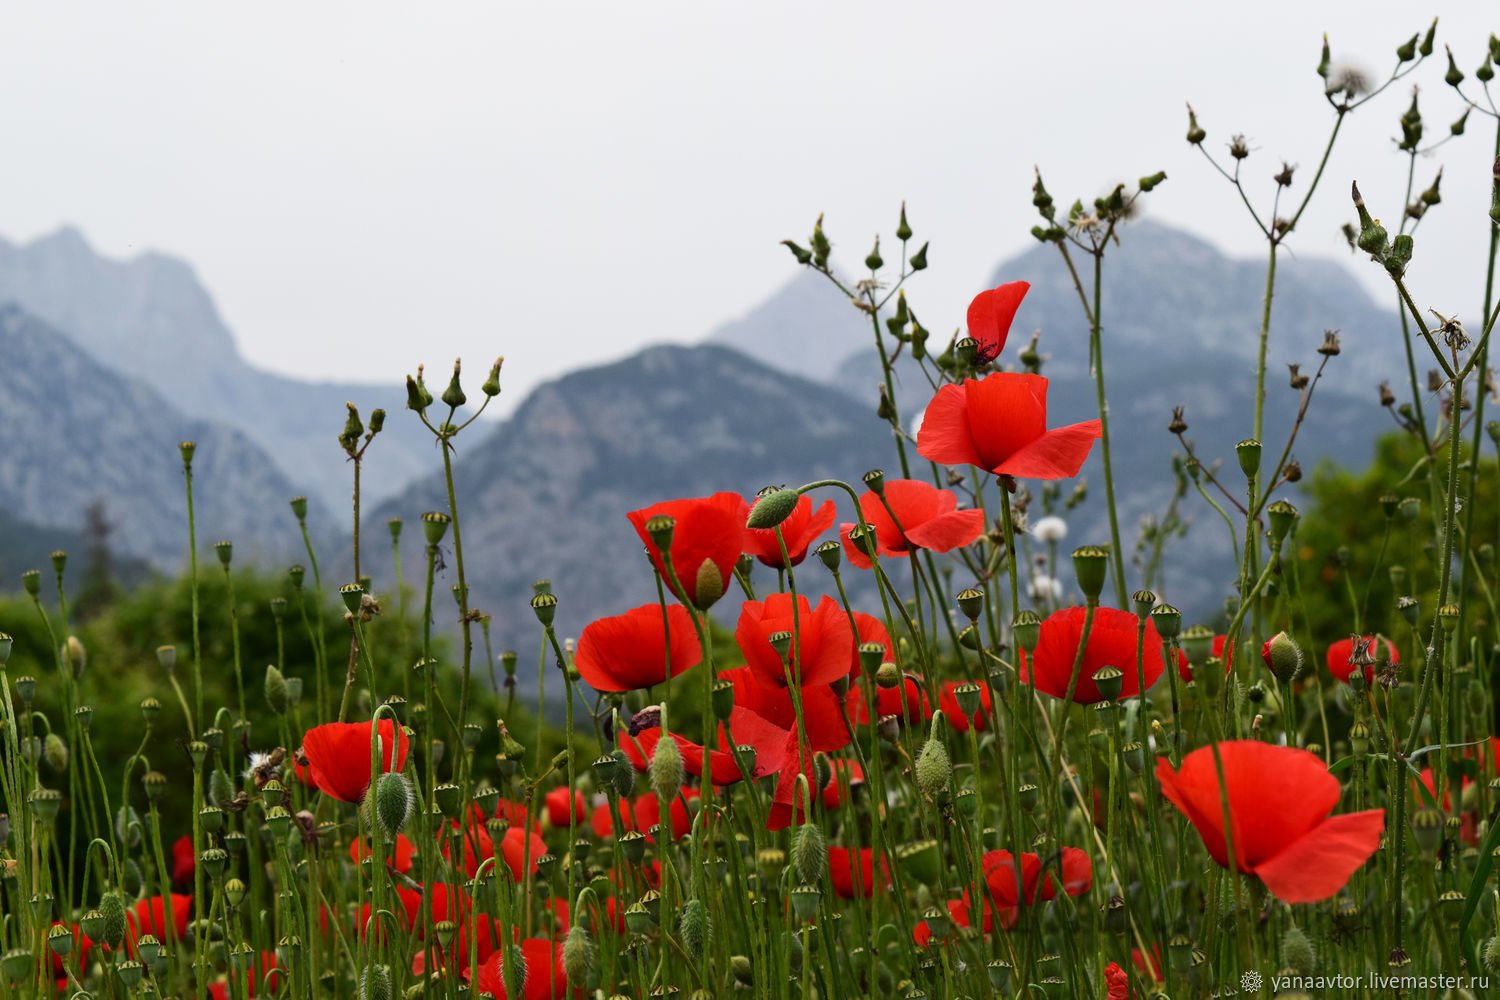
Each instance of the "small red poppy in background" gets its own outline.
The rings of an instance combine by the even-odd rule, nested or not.
[[[824,502],[814,511],[810,496],[801,495],[794,507],[792,513],[774,529],[745,529],[743,547],[745,553],[753,556],[765,565],[778,569],[787,568],[780,549],[783,542],[792,566],[799,565],[805,558],[812,543],[833,525],[836,517],[836,505],[830,500]],[[776,533],[778,527],[782,536],[779,542]]]
[[[832,762],[829,779],[821,793],[824,808],[830,811],[840,808],[844,803],[844,796],[842,782],[847,782],[851,795],[865,783],[865,774],[862,766],[856,761],[845,758],[835,758]]]
[[[645,546],[653,564],[663,580],[680,599],[701,611],[707,609],[725,594],[733,578],[733,569],[745,545],[745,523],[750,507],[739,493],[721,492],[708,497],[665,501],[631,512],[627,515]],[[676,584],[646,526],[651,518],[667,515],[675,520],[669,552]]]
[[[504,819],[510,826],[528,828],[538,834],[542,831],[540,821],[531,819],[528,806],[524,803],[502,798],[498,801],[495,813],[497,817]],[[480,822],[488,817],[478,816]]]
[[[127,946],[131,955],[135,956],[135,943],[139,937],[149,934],[155,936],[160,942],[180,941],[186,936],[193,899],[192,895],[172,893],[169,898],[171,911],[170,926],[166,914],[167,907],[161,895],[153,895],[139,900],[127,914]]]
[[[846,695],[846,701],[851,721],[859,726],[878,723],[880,719],[890,716],[895,716],[908,726],[929,720],[933,713],[920,675],[907,673],[902,676],[901,684],[888,688],[877,686],[873,716],[867,703],[862,687],[852,685]]]
[[[691,828],[692,818],[687,805],[687,801],[699,798],[701,793],[698,788],[688,786],[682,788],[678,796],[672,800],[670,807],[671,840],[677,840],[687,835]],[[646,792],[637,798],[633,806],[633,815],[636,828],[654,842],[651,829],[661,823],[660,803],[655,793]]]
[[[1105,700],[1092,679],[1094,672],[1106,666],[1114,666],[1123,671],[1121,699],[1140,695],[1136,655],[1139,619],[1134,613],[1099,606],[1095,611],[1073,698],[1076,703],[1090,704]],[[1025,682],[1033,679],[1038,690],[1058,698],[1066,697],[1083,631],[1086,608],[1074,607],[1055,612],[1042,622],[1039,641],[1031,656],[1021,651],[1021,680]],[[1145,625],[1144,652],[1145,682],[1148,690],[1160,676],[1164,668],[1161,645],[1153,623],[1148,620]]]
[[[179,891],[191,892],[194,879],[196,864],[196,854],[194,850],[193,839],[190,834],[184,834],[173,843],[172,852],[172,887]]]
[[[967,309],[967,324],[969,337],[976,341],[978,362],[985,365],[998,357],[1004,348],[1015,315],[1030,287],[1028,282],[1016,280],[982,292],[975,296]]]
[[[939,709],[943,712],[945,720],[958,732],[967,732],[971,723],[970,717],[966,715],[960,706],[957,691],[960,686],[973,683],[978,689],[978,695],[980,699],[980,708],[974,715],[972,720],[976,731],[984,731],[987,727],[987,719],[991,709],[991,693],[988,684],[983,682],[949,681],[943,683],[940,690]]]
[[[1130,996],[1129,975],[1117,964],[1111,961],[1103,972],[1107,988],[1107,1000],[1129,1000]]]
[[[1092,864],[1087,852],[1071,847],[1062,847],[1058,858],[1043,868],[1042,860],[1037,854],[1023,852],[1018,866],[1010,850],[989,851],[982,856],[981,863],[986,887],[1003,926],[1008,928],[1015,924],[1021,904],[1034,905],[1038,900],[1045,901],[1056,898],[1059,879],[1064,894],[1075,897],[1088,891],[1092,883]]]
[[[491,993],[498,1000],[558,1000],[568,995],[568,985],[562,957],[562,943],[540,938],[529,938],[520,942],[521,955],[525,965],[522,994],[514,998],[506,992],[503,968],[506,949],[497,949],[478,969],[478,991]]]
[[[647,772],[662,735],[660,726],[651,726],[634,735],[622,734],[618,744],[637,771]],[[741,781],[744,775],[730,748],[728,738],[721,738],[717,748],[709,753],[709,779],[714,785],[725,786]],[[675,732],[671,738],[677,743],[686,773],[703,779],[705,747]],[[736,705],[732,711],[729,722],[730,730],[741,744],[746,742],[746,737],[739,734],[751,732],[756,724],[765,724],[761,718],[742,706]],[[761,777],[773,770],[765,761],[747,761],[752,777]]]
[[[1356,650],[1354,636],[1332,643],[1327,652],[1326,659],[1328,670],[1337,679],[1347,684],[1356,667],[1352,660]],[[1397,648],[1390,640],[1372,635],[1366,635],[1359,640],[1372,661],[1364,666],[1364,676],[1367,684],[1373,681],[1374,673],[1374,662],[1382,659],[1377,641],[1384,644],[1387,659],[1392,665],[1399,664],[1400,660]]]
[[[1307,751],[1250,740],[1216,744],[1228,793],[1221,790],[1213,746],[1187,753],[1177,771],[1165,756],[1159,760],[1156,773],[1163,794],[1193,823],[1214,861],[1228,868],[1223,799],[1227,793],[1237,871],[1257,875],[1273,895],[1287,903],[1317,902],[1334,896],[1377,849],[1384,826],[1383,808],[1331,817],[1342,788],[1319,757]]]
[[[875,871],[873,848],[852,848],[833,846],[828,849],[828,859],[830,880],[837,895],[842,899],[871,898],[877,890],[884,889],[889,883],[889,872],[883,863],[878,880]]]
[[[977,509],[959,510],[957,495],[917,480],[896,479],[885,481],[883,489],[884,499],[870,490],[860,496],[859,505],[863,519],[874,528],[878,556],[903,556],[916,547],[944,553],[971,543],[985,530],[984,513]],[[849,537],[855,524],[844,523],[840,529],[846,552],[851,563],[861,568],[870,568],[872,562]]]
[[[1224,671],[1226,675],[1230,672],[1232,665],[1233,647],[1229,648],[1227,656],[1225,650],[1227,635],[1220,634],[1213,637],[1210,656],[1222,658]],[[1179,677],[1185,682],[1190,682],[1194,680],[1190,663],[1186,654],[1179,648],[1176,652]]]
[[[572,799],[572,816],[581,824],[587,822],[587,805],[581,792],[573,790],[570,797],[568,788],[560,786],[549,791],[544,797],[547,818],[552,827],[556,829],[566,828],[570,826],[569,800]]]
[[[837,602],[825,594],[814,609],[805,596],[773,592],[763,601],[747,600],[742,606],[735,634],[737,644],[759,680],[772,685],[787,686],[788,674],[798,686],[827,684],[847,676],[855,660],[854,636],[848,617]],[[793,633],[793,638],[785,664],[770,640],[771,636],[782,632]]]
[[[1046,426],[1047,379],[1039,375],[1020,373],[995,373],[981,379],[941,387],[927,407],[917,437],[917,449],[923,457],[944,465],[972,465],[998,475],[1037,479],[1059,479],[1076,475],[1103,429],[1097,419],[1048,430]]]
[[[622,692],[638,690],[662,683],[670,676],[675,677],[702,661],[702,650],[691,616],[682,605],[671,604],[664,609],[656,603],[634,608],[620,615],[597,619],[585,627],[579,637],[575,654],[575,664],[583,680],[599,692]]]
[[[298,756],[306,760],[308,776],[313,785],[325,794],[342,801],[354,803],[362,801],[371,781],[373,723],[369,722],[355,723],[334,722],[314,727],[305,734]],[[391,718],[382,718],[379,727],[381,772],[399,772],[404,768],[409,742],[405,732]]]
[[[412,841],[403,834],[397,833],[394,846],[382,847],[381,854],[397,872],[406,873],[411,870],[415,854],[415,847]],[[357,865],[366,858],[376,856],[364,840],[356,839],[351,841],[349,853],[351,860]]]
[[[970,901],[966,891],[964,899],[948,900],[946,905],[950,919],[955,927],[968,928],[972,926]],[[914,927],[913,938],[918,947],[926,948],[932,939],[932,930],[927,920],[921,920]],[[982,931],[987,935],[993,930],[993,907],[986,899],[983,903],[983,914]]]

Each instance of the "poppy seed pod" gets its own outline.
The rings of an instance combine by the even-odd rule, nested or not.
[[[1235,447],[1238,461],[1244,475],[1250,479],[1256,478],[1260,470],[1262,450],[1262,444],[1258,439],[1248,438],[1240,441]]]
[[[1101,546],[1083,546],[1074,550],[1072,557],[1077,582],[1086,599],[1091,603],[1096,603],[1104,587],[1108,568],[1109,554],[1107,549]]]
[[[813,551],[829,571],[837,574],[840,568],[841,556],[841,547],[838,542],[831,540],[819,544]]]
[[[1214,634],[1212,630],[1202,625],[1193,625],[1181,633],[1181,644],[1183,651],[1187,656],[1190,664],[1195,668],[1203,666],[1212,654],[1212,649]]]
[[[1041,619],[1034,611],[1027,609],[1021,611],[1015,618],[1012,624],[1012,635],[1019,648],[1028,652],[1034,651],[1040,639],[1041,625]]]
[[[545,627],[550,628],[554,621],[558,598],[552,593],[538,593],[531,600],[531,606],[539,622]]]
[[[1132,603],[1137,616],[1144,618],[1150,614],[1156,602],[1155,594],[1148,590],[1139,590],[1132,595]]]
[[[956,603],[961,613],[972,622],[976,621],[982,612],[984,597],[984,591],[976,587],[970,587],[959,592],[956,596]]]
[[[31,569],[23,572],[22,577],[23,586],[28,595],[34,598],[40,594],[40,570]]]
[[[745,526],[751,529],[769,529],[774,528],[786,520],[796,508],[800,495],[796,490],[785,488],[769,488],[760,494],[751,510]]]
[[[1266,508],[1269,525],[1269,531],[1273,542],[1281,542],[1291,530],[1298,516],[1297,507],[1285,500],[1277,500]]]
[[[364,591],[359,583],[349,583],[340,587],[339,592],[347,611],[352,614],[357,614],[360,609]]]
[[[1124,673],[1118,666],[1106,665],[1093,672],[1092,679],[1106,702],[1112,702],[1118,700],[1123,689]]]

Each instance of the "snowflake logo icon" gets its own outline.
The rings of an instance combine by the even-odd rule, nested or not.
[[[1261,974],[1255,970],[1250,970],[1243,973],[1240,978],[1240,986],[1242,991],[1249,993],[1256,993],[1260,992],[1263,986],[1263,979]]]

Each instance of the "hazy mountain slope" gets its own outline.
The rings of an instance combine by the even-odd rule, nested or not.
[[[748,494],[770,483],[796,484],[831,475],[855,482],[871,466],[889,464],[889,435],[866,410],[824,386],[784,375],[723,347],[651,347],[623,361],[574,373],[536,388],[511,418],[488,435],[460,446],[456,473],[470,585],[477,605],[494,615],[497,643],[531,644],[534,620],[528,604],[533,580],[550,577],[560,598],[559,629],[571,635],[591,618],[656,599],[653,578],[626,512],[659,500],[736,490]],[[412,526],[404,563],[414,581],[420,552],[415,520],[424,509],[447,509],[442,478],[426,478],[372,514],[371,524],[399,514]],[[389,557],[382,546],[375,564],[378,582],[388,571]],[[456,578],[449,555],[442,607],[451,608],[446,592]],[[815,564],[807,568],[820,589],[827,584],[826,571]]]
[[[188,543],[185,495],[178,442],[191,439],[197,443],[194,472],[198,538],[205,551],[217,538],[231,539],[244,557],[284,558],[301,547],[286,501],[298,491],[262,450],[241,432],[183,415],[173,404],[138,380],[124,377],[91,358],[69,339],[14,305],[0,305],[0,370],[4,371],[5,392],[0,393],[0,427],[4,427],[4,447],[0,449],[0,504],[10,516],[42,527],[78,530],[83,524],[86,508],[100,498],[116,528],[112,541],[120,551],[171,569],[185,561]],[[314,516],[326,524],[332,516],[318,504]]]
[[[113,260],[97,254],[76,229],[66,228],[22,246],[0,239],[0,301],[13,301],[59,330],[106,367],[139,378],[185,414],[237,427],[270,455],[300,492],[318,496],[342,515],[350,493],[350,476],[336,439],[343,425],[345,401],[353,401],[365,414],[378,405],[392,412],[405,405],[401,373],[393,373],[388,385],[347,384],[289,379],[255,369],[245,361],[212,299],[186,262],[149,252],[127,260]],[[431,442],[420,425],[391,422],[376,446],[383,456],[364,479],[366,496],[375,500],[392,493],[429,465]]]

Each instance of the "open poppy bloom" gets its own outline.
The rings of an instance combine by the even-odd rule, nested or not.
[[[837,602],[824,594],[815,610],[805,596],[782,593],[771,593],[762,601],[748,600],[743,604],[735,634],[736,641],[749,666],[762,682],[787,687],[789,676],[798,686],[828,684],[848,675],[855,661],[854,635],[848,617]],[[769,638],[783,631],[793,636],[785,663]]]
[[[790,515],[773,529],[745,529],[743,546],[745,553],[753,556],[765,565],[779,570],[787,567],[782,555],[783,542],[791,566],[797,566],[804,560],[811,545],[819,536],[833,525],[836,515],[836,507],[833,501],[827,500],[814,511],[811,498],[802,494],[798,499]],[[778,528],[781,533],[781,541],[775,535]]]
[[[1216,745],[1225,776],[1236,870],[1258,876],[1272,894],[1286,903],[1316,902],[1334,896],[1377,849],[1384,826],[1383,808],[1331,817],[1340,796],[1341,786],[1320,758],[1307,751],[1250,740],[1225,742]],[[1212,745],[1189,753],[1175,772],[1166,756],[1159,760],[1156,773],[1163,794],[1193,823],[1214,861],[1228,868],[1223,799]]]
[[[828,849],[828,860],[830,880],[837,895],[842,899],[871,898],[878,889],[884,889],[889,883],[889,874],[886,866],[882,864],[878,882],[875,872],[873,848],[852,848],[833,846]]]
[[[184,834],[173,843],[172,852],[172,887],[177,890],[191,892],[196,868],[196,855],[191,834]]]
[[[1352,636],[1332,644],[1327,651],[1326,660],[1330,674],[1346,684],[1356,668],[1353,659],[1356,652],[1355,640]],[[1400,660],[1397,648],[1388,638],[1366,635],[1360,640],[1364,650],[1373,662],[1364,665],[1364,675],[1367,685],[1373,681],[1375,661],[1386,659],[1392,664],[1398,664]],[[1381,657],[1377,639],[1379,643],[1383,643],[1386,656]]]
[[[883,488],[884,498],[868,490],[859,497],[859,506],[863,519],[874,528],[877,554],[881,556],[902,556],[917,548],[946,552],[971,543],[985,530],[984,513],[977,509],[959,510],[957,495],[917,480],[896,479],[886,481]],[[871,560],[850,537],[855,524],[841,524],[841,534],[850,563],[862,568],[871,568]]]
[[[562,943],[540,938],[529,938],[520,942],[520,948],[525,967],[522,992],[516,997],[507,993],[503,968],[507,949],[497,949],[478,969],[478,991],[491,993],[498,1000],[558,1000],[568,995],[568,986],[563,962]]]
[[[140,899],[126,914],[127,920],[126,942],[129,953],[135,958],[137,938],[150,934],[163,943],[183,940],[186,934],[193,903],[192,895],[172,893],[170,897],[170,924],[167,914],[167,905],[159,894]]]
[[[634,526],[663,582],[682,600],[701,611],[707,609],[724,595],[733,578],[733,569],[744,547],[745,523],[750,508],[741,495],[731,492],[720,492],[708,497],[665,501],[631,512],[627,516]],[[666,516],[675,520],[670,547],[671,572],[646,527],[651,518]]]
[[[1129,1000],[1131,994],[1130,990],[1128,973],[1116,963],[1110,962],[1104,971],[1104,977],[1107,988],[1107,1000]]]
[[[1044,871],[1042,860],[1036,853],[1023,852],[1018,865],[1009,850],[986,851],[981,860],[986,887],[1003,926],[1009,928],[1015,924],[1020,906],[1056,898],[1059,882],[1065,895],[1076,897],[1088,891],[1092,883],[1092,864],[1087,852],[1071,847],[1062,847],[1058,858],[1050,860]]]
[[[544,804],[547,819],[554,829],[564,829],[570,827],[570,818],[576,818],[578,823],[585,823],[587,819],[587,805],[581,792],[573,789],[570,796],[568,788],[560,786],[550,790],[544,797]],[[569,811],[570,798],[572,802],[572,816]]]
[[[354,803],[362,801],[371,781],[373,723],[341,723],[335,722],[314,727],[305,734],[298,757],[306,760],[307,775],[311,783],[325,794],[342,801]],[[399,772],[404,768],[409,742],[405,732],[391,718],[381,718],[379,731],[382,772]]]
[[[1039,375],[1007,372],[940,388],[926,409],[917,438],[917,449],[924,458],[945,465],[972,465],[992,473],[1016,478],[1057,479],[1076,475],[1103,429],[1097,419],[1048,430],[1046,426],[1047,379]]]
[[[1099,606],[1095,611],[1073,696],[1075,703],[1092,704],[1105,699],[1092,679],[1094,673],[1105,666],[1115,666],[1123,672],[1120,699],[1140,695],[1136,654],[1139,619],[1134,613]],[[1022,682],[1033,681],[1038,690],[1058,698],[1066,698],[1078,649],[1082,639],[1086,608],[1074,607],[1057,611],[1042,622],[1038,644],[1031,655],[1020,652]],[[1144,652],[1145,687],[1150,688],[1160,676],[1164,668],[1161,645],[1153,623],[1148,619],[1145,625]]]
[[[669,676],[676,677],[702,660],[701,646],[689,612],[682,605],[673,604],[664,608],[656,603],[634,608],[620,615],[597,619],[585,627],[579,637],[575,654],[575,664],[583,680],[599,692],[623,692],[643,689],[664,682]]]
[[[967,311],[968,334],[977,344],[977,360],[979,364],[987,364],[999,356],[1005,345],[1015,315],[1030,287],[1028,282],[1016,280],[979,293],[971,302]]]

